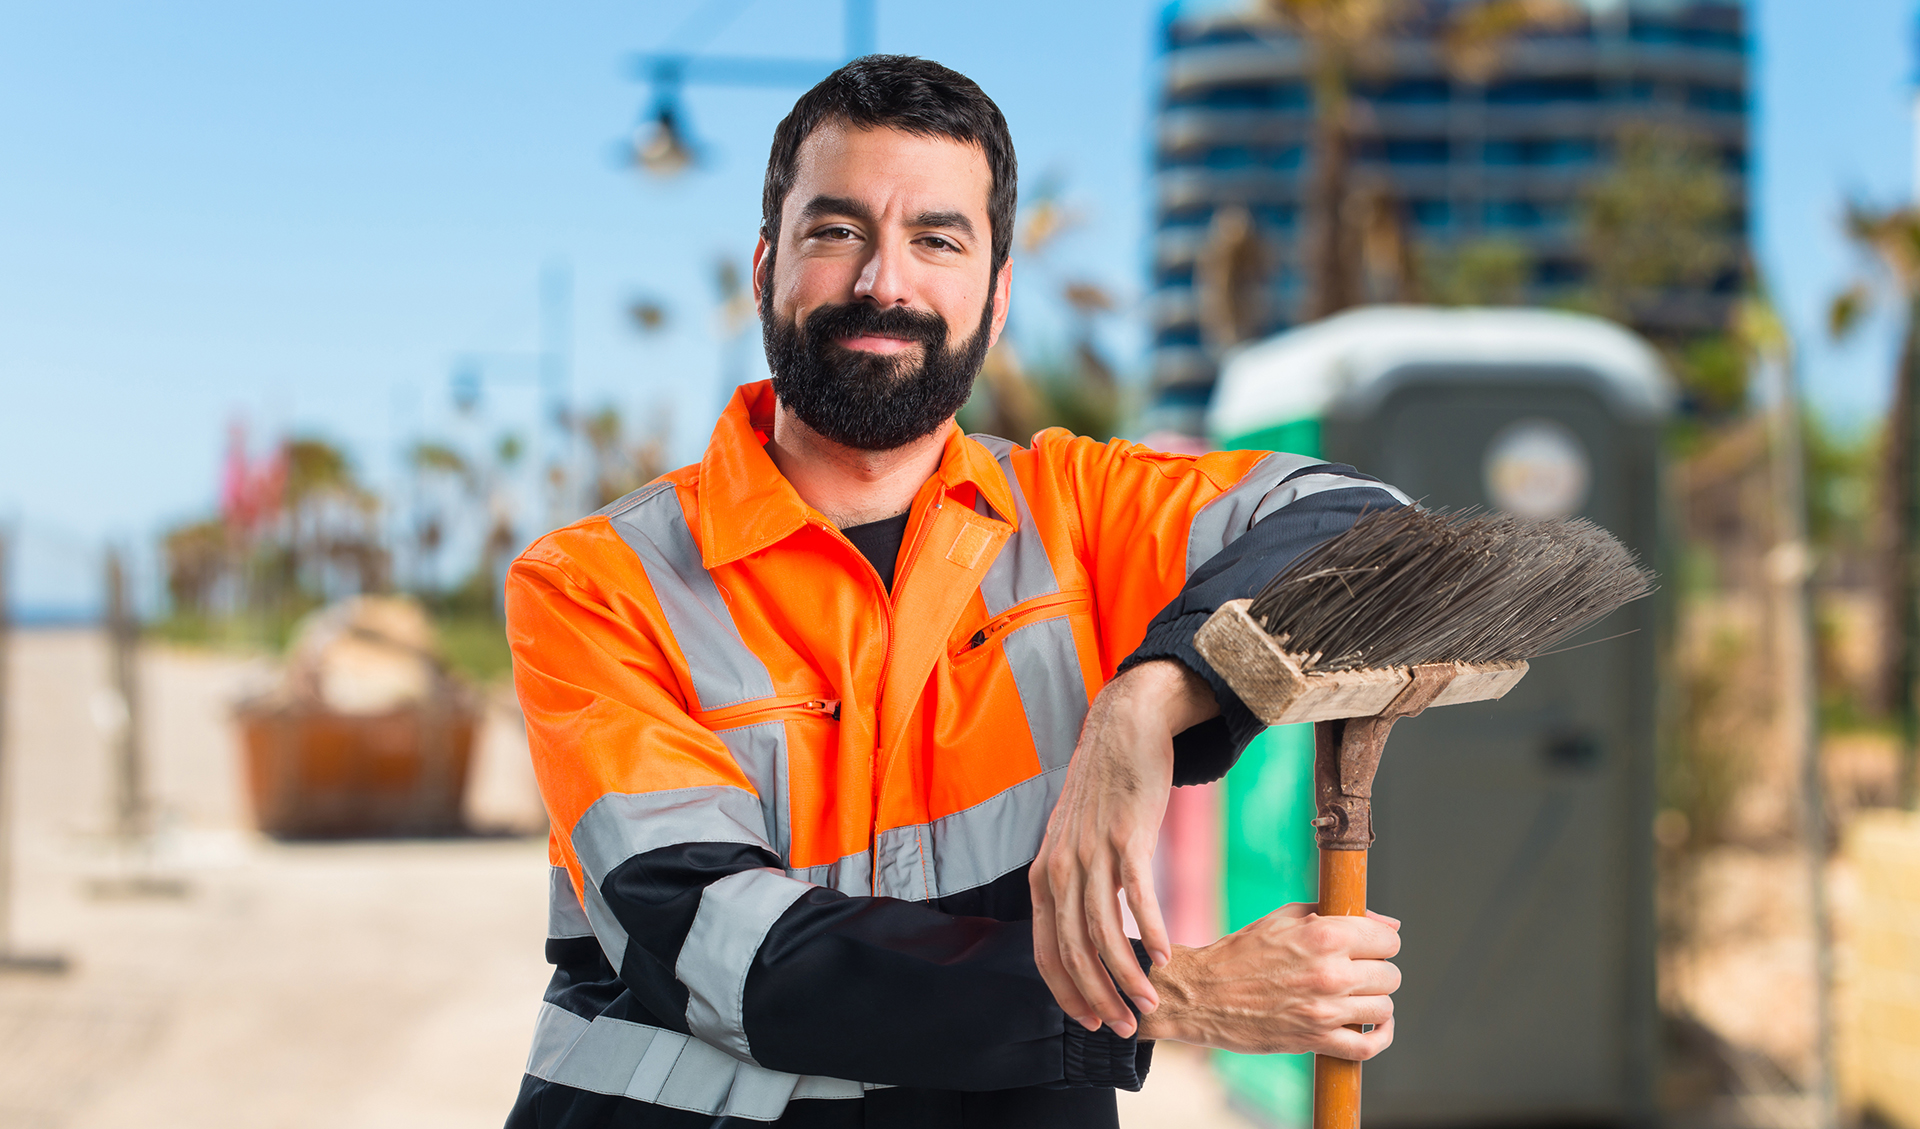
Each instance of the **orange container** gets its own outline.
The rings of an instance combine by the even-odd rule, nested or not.
[[[479,712],[463,697],[452,697],[379,714],[361,715],[337,713],[316,705],[256,700],[239,704],[235,713],[243,738],[247,782],[258,828],[271,835],[290,838],[450,834],[463,829],[461,810]]]

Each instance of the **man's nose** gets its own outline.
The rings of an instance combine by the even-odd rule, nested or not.
[[[878,241],[870,252],[856,281],[854,293],[855,300],[868,300],[883,308],[910,305],[912,294],[909,279],[908,249],[888,241]]]

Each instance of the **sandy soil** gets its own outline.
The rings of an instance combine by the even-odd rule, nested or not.
[[[58,953],[72,962],[66,976],[0,975],[0,1126],[444,1126],[498,1124],[516,1086],[545,970],[538,956],[544,931],[544,843],[524,832],[544,828],[512,713],[496,707],[479,751],[471,816],[481,826],[520,829],[521,836],[414,842],[282,845],[250,831],[226,705],[267,673],[256,662],[191,652],[148,651],[141,668],[156,836],[150,853],[132,858],[112,841],[108,747],[114,718],[102,642],[89,632],[30,632],[17,637],[10,749],[16,885],[13,948],[22,953]],[[179,896],[127,893],[129,877],[185,888]]]
[[[541,959],[545,890],[544,824],[511,701],[495,701],[479,752],[468,807],[472,824],[515,834],[432,841],[280,845],[250,830],[226,705],[272,673],[256,660],[173,650],[148,650],[141,666],[157,834],[149,854],[130,858],[111,840],[109,741],[114,718],[103,641],[88,631],[37,631],[15,636],[7,773],[15,828],[13,950],[65,955],[72,969],[61,977],[0,972],[0,1129],[421,1127],[498,1126],[517,1085],[547,967]],[[1121,1096],[1124,1125],[1242,1129],[1198,1053],[1163,1047],[1146,1092]],[[127,894],[129,877],[184,886],[182,896]]]

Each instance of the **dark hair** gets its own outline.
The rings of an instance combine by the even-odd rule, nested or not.
[[[1017,165],[1009,130],[999,108],[971,79],[936,62],[904,55],[869,55],[850,61],[803,95],[775,130],[763,191],[762,235],[771,245],[778,242],[782,206],[796,179],[799,148],[814,131],[830,122],[845,122],[862,129],[884,127],[920,136],[945,137],[982,148],[991,174],[987,208],[991,232],[991,268],[995,275],[1010,254],[1017,190]]]

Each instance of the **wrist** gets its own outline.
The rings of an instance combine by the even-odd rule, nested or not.
[[[1130,668],[1115,678],[1109,685],[1115,705],[1134,714],[1141,722],[1174,735],[1217,715],[1219,709],[1214,693],[1206,681],[1179,660],[1167,658],[1146,661]]]
[[[1149,979],[1158,997],[1158,1005],[1152,1012],[1140,1016],[1138,1038],[1143,1041],[1162,1040],[1195,1042],[1188,1022],[1196,1003],[1197,981],[1195,975],[1199,950],[1174,944],[1167,963],[1149,973]]]

